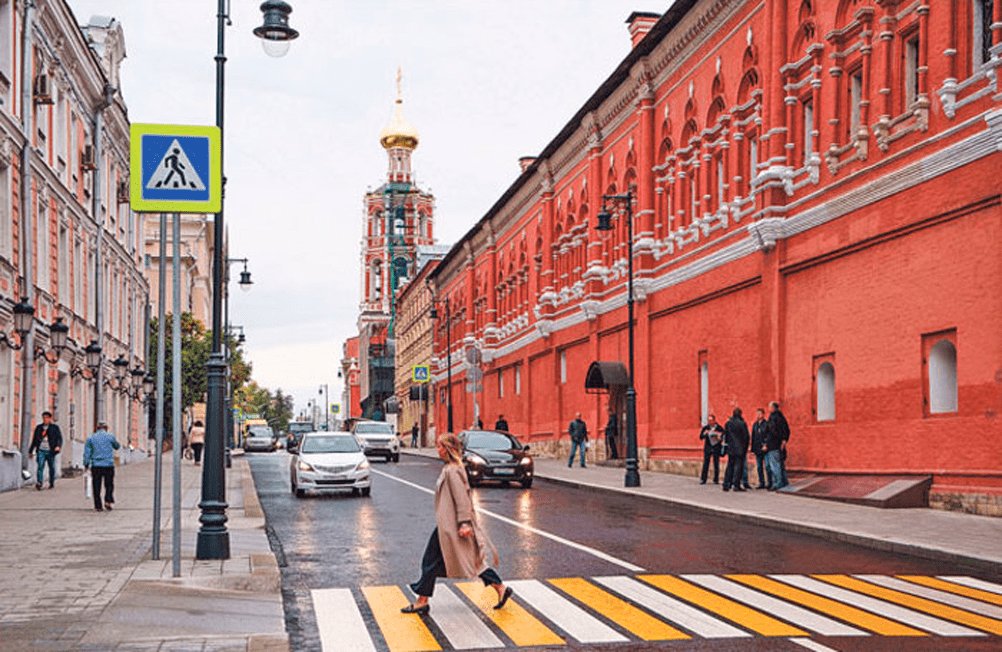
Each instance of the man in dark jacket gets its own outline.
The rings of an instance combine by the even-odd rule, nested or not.
[[[723,491],[729,491],[733,485],[734,491],[744,491],[742,478],[749,441],[749,434],[747,426],[743,419],[741,407],[735,407],[732,416],[725,426],[725,435],[728,458],[723,487]]]
[[[499,414],[497,420],[495,424],[495,430],[506,432],[509,430],[509,425],[503,414]]]
[[[56,468],[55,463],[56,455],[61,451],[62,439],[61,431],[58,425],[52,422],[52,413],[46,410],[42,415],[43,423],[36,425],[29,450],[29,456],[36,450],[38,455],[37,462],[36,490],[41,490],[43,486],[44,469],[47,464],[49,470],[49,487],[53,489],[56,476]]]
[[[618,437],[618,416],[615,411],[610,410],[608,420],[605,429],[605,436],[607,445],[609,449],[609,453],[610,459],[618,459],[617,439]]]
[[[569,432],[571,440],[571,450],[568,463],[568,467],[572,466],[576,450],[580,449],[580,467],[585,468],[585,461],[587,437],[587,426],[581,417],[581,413],[578,412],[575,419],[569,424]]]
[[[769,470],[772,475],[772,485],[769,491],[774,491],[787,486],[788,482],[785,467],[784,457],[790,433],[788,423],[781,411],[778,402],[774,401],[770,403],[770,414],[768,422],[767,451],[766,460]]]
[[[703,459],[703,464],[701,474],[701,485],[706,483],[710,460],[712,459],[714,470],[714,483],[719,484],[719,463],[721,452],[723,433],[723,428],[716,422],[715,415],[711,413],[707,415],[707,423],[702,427],[699,437],[704,442]]]
[[[765,489],[772,484],[766,481],[765,456],[766,458],[766,439],[768,432],[768,422],[765,417],[764,411],[761,407],[756,410],[756,420],[752,426],[751,439],[751,450],[755,457],[759,483],[756,489]]]

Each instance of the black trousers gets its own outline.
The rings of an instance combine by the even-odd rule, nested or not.
[[[104,503],[110,504],[114,503],[114,484],[115,466],[105,467],[91,466],[92,480],[92,492],[95,509],[103,509],[101,497],[101,486],[103,480],[105,491]]]
[[[608,445],[610,449],[610,459],[618,459],[618,454],[616,440],[616,435],[606,435],[606,440]]]
[[[200,463],[203,448],[204,444],[200,443],[192,443],[191,446],[193,451],[194,459],[194,463]]]
[[[439,541],[437,527],[431,534],[422,559],[421,568],[422,573],[420,578],[417,582],[410,584],[410,588],[419,596],[432,597],[436,579],[440,577],[447,577],[447,572]],[[501,578],[493,568],[488,568],[479,575],[485,586],[503,583]]]
[[[718,445],[710,447],[704,446],[703,463],[701,474],[701,482],[705,483],[707,479],[708,471],[711,458],[712,458],[714,474],[714,483],[719,483],[719,467],[721,451],[721,446]]]
[[[728,456],[728,462],[726,467],[723,488],[728,490],[731,486],[738,487],[742,487],[743,479],[743,471],[745,467],[746,456],[732,454]]]

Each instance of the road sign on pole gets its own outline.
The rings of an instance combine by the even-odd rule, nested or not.
[[[412,374],[414,382],[423,383],[429,382],[430,376],[430,369],[429,365],[414,365]]]
[[[220,128],[213,126],[194,126],[133,123],[130,128],[130,207],[137,212],[149,212],[218,213],[221,209],[222,187],[221,143]]]

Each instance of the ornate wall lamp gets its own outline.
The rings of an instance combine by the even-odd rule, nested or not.
[[[57,364],[60,359],[62,350],[68,346],[68,340],[69,326],[65,324],[62,317],[58,317],[49,325],[50,337],[50,342],[52,349],[51,355],[43,346],[36,345],[34,355],[35,359],[44,358],[47,363],[52,364]]]
[[[14,332],[18,338],[17,345],[13,342],[6,332],[0,332],[0,343],[6,344],[10,348],[14,350],[19,350],[23,347],[25,335],[31,330],[33,323],[35,309],[26,298],[22,298],[21,302],[13,305],[12,309],[14,321]]]
[[[75,364],[71,370],[71,378],[80,375],[89,380],[93,380],[96,376],[97,370],[101,364],[102,358],[102,348],[96,341],[92,340],[84,350],[85,356],[84,361],[86,365]]]

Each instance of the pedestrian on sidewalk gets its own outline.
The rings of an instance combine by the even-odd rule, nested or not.
[[[613,408],[610,405],[609,412],[609,417],[605,429],[605,436],[607,445],[609,449],[610,459],[618,459],[617,441],[618,435],[618,416]]]
[[[199,466],[204,445],[205,437],[205,428],[202,421],[196,420],[191,429],[189,435],[189,442],[192,448],[194,457],[194,465]]]
[[[788,481],[783,458],[790,432],[788,424],[779,407],[779,403],[773,400],[770,404],[770,415],[768,421],[767,453],[766,458],[767,465],[771,474],[771,482],[770,491],[776,491],[788,485]]]
[[[742,472],[745,468],[746,454],[749,442],[749,432],[742,415],[741,407],[735,407],[730,418],[724,427],[728,459],[723,486],[723,491],[728,491],[733,487],[734,491],[745,491]]]
[[[418,423],[415,421],[412,426],[411,433],[411,448],[418,448],[419,427]]]
[[[499,414],[497,420],[495,424],[495,430],[504,432],[508,432],[509,426],[503,414]]]
[[[768,423],[765,417],[764,409],[757,407],[756,414],[756,419],[752,426],[751,441],[751,451],[755,455],[758,478],[758,485],[755,489],[766,489],[772,484],[766,480],[766,467],[765,460],[767,451],[766,446],[766,439],[768,431]]]
[[[115,475],[114,456],[114,451],[121,447],[114,435],[107,431],[108,426],[106,422],[100,421],[97,425],[97,430],[86,439],[83,461],[85,469],[91,469],[92,477],[92,491],[95,511],[112,510],[114,502],[114,479]],[[104,485],[105,494],[102,508],[101,491],[102,481]]]
[[[52,413],[46,410],[42,415],[42,423],[37,425],[33,433],[32,441],[29,448],[29,456],[37,450],[37,471],[35,488],[40,491],[43,487],[45,465],[49,467],[49,488],[54,488],[56,477],[56,455],[61,451],[62,439],[61,431],[58,425],[52,422]]]
[[[587,442],[587,426],[581,417],[581,413],[577,411],[576,418],[569,424],[569,432],[571,440],[571,449],[567,467],[572,467],[575,453],[579,448],[580,452],[580,467],[585,468],[585,462]]]
[[[435,498],[436,529],[432,532],[423,555],[420,579],[409,586],[418,597],[415,602],[401,609],[403,613],[427,614],[430,610],[429,599],[433,594],[436,577],[467,578],[479,576],[485,585],[494,588],[499,598],[493,609],[502,609],[513,594],[511,587],[505,587],[498,573],[486,562],[488,550],[492,553],[495,567],[498,563],[498,556],[495,548],[480,526],[473,505],[462,456],[462,445],[454,434],[444,434],[438,440],[437,448],[439,457],[446,462],[436,483]]]
[[[706,484],[709,466],[711,459],[713,463],[714,477],[714,483],[719,485],[719,468],[721,451],[723,436],[723,428],[716,422],[715,415],[711,413],[707,415],[707,423],[701,428],[699,439],[704,441],[703,458],[703,462],[701,474],[701,484]]]

